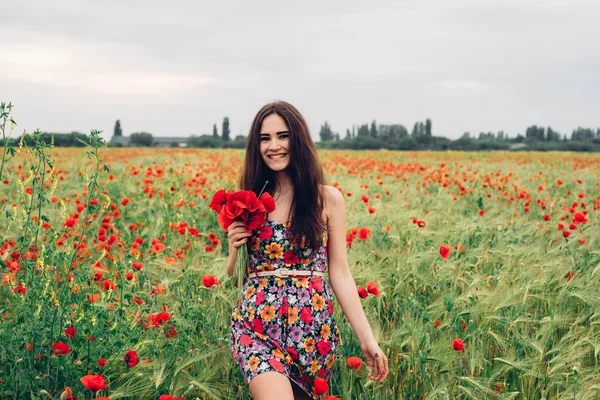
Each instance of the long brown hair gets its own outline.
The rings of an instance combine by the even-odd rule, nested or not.
[[[294,188],[294,193],[290,208],[290,215],[292,239],[299,243],[302,235],[306,238],[306,246],[316,250],[321,242],[324,222],[321,218],[325,200],[324,194],[321,189],[325,182],[322,165],[317,155],[317,151],[305,119],[294,106],[284,101],[276,101],[265,105],[259,110],[254,119],[247,140],[245,162],[239,184],[240,190],[253,190],[258,195],[268,179],[265,190],[274,196],[275,188],[275,173],[264,162],[260,153],[260,131],[264,118],[274,113],[280,116],[288,127],[290,143],[289,153],[290,159],[287,170]]]

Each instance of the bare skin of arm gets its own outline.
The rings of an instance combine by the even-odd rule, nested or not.
[[[346,213],[343,195],[335,187],[327,186],[326,190],[328,198],[327,202],[328,228],[328,262],[329,276],[332,288],[349,323],[360,342],[363,353],[370,371],[369,378],[375,381],[383,382],[386,378],[388,369],[387,358],[377,343],[362,306],[355,282],[352,276],[348,263],[346,251]]]

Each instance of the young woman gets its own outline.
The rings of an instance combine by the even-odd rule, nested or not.
[[[346,256],[346,216],[343,196],[335,187],[325,185],[322,167],[305,120],[295,107],[286,102],[279,101],[263,106],[255,117],[247,141],[245,163],[240,182],[240,190],[253,190],[258,194],[268,180],[265,190],[274,197],[276,208],[260,229],[249,233],[239,221],[228,226],[229,254],[227,269],[228,277],[233,275],[238,249],[248,242],[249,262],[242,291],[242,303],[236,303],[231,316],[232,331],[231,342],[232,353],[244,376],[255,400],[316,399],[315,392],[330,378],[341,339],[338,327],[333,317],[332,289],[361,344],[371,380],[384,382],[388,371],[387,358],[375,339],[362,307]],[[330,284],[323,277],[327,270]]]

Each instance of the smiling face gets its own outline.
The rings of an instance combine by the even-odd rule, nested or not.
[[[262,159],[268,167],[275,171],[280,171],[285,169],[289,164],[290,157],[289,150],[289,144],[290,144],[288,127],[282,117],[275,113],[273,113],[264,118],[260,131],[260,150]]]

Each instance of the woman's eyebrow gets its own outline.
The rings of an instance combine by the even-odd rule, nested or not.
[[[285,130],[287,131],[281,131],[276,133],[276,134],[280,134],[289,133],[289,131]],[[269,136],[269,134],[267,133],[262,133],[259,135],[263,136],[261,135],[265,135]]]

